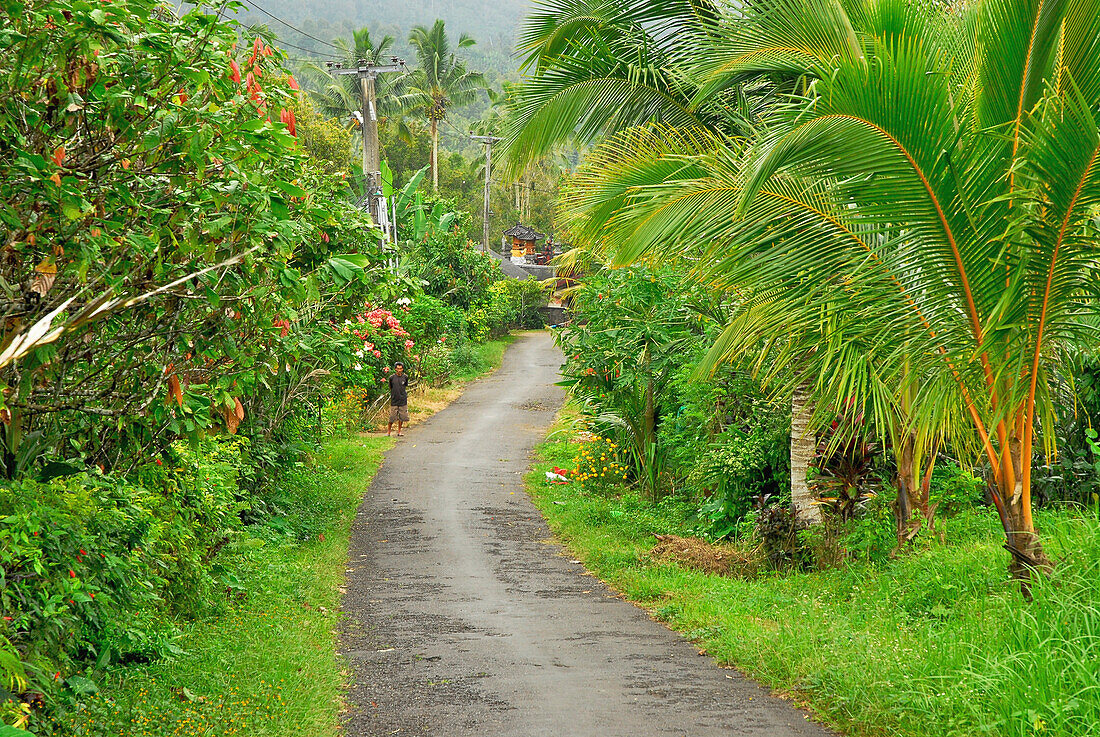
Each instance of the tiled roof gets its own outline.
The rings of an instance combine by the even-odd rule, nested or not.
[[[516,238],[525,241],[535,241],[545,238],[544,234],[539,233],[533,229],[517,223],[515,226],[504,232],[504,235]]]

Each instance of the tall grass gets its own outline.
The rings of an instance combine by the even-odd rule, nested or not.
[[[451,379],[460,382],[473,380],[490,371],[499,367],[502,363],[504,351],[516,339],[517,335],[512,334],[480,343],[470,342],[454,350],[450,356],[454,364],[454,369]]]

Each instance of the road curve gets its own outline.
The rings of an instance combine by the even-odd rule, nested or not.
[[[454,404],[409,432],[387,456],[353,523],[340,647],[353,672],[345,728],[347,737],[489,735],[507,737],[654,737],[667,735],[712,736],[824,737],[832,733],[807,720],[804,714],[743,677],[698,655],[692,645],[613,593],[564,555],[523,489],[522,478],[529,466],[531,449],[542,439],[564,397],[556,382],[562,357],[546,333],[522,335],[508,350],[498,372],[471,385]]]

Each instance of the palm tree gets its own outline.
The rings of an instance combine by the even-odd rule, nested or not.
[[[467,71],[465,62],[452,53],[442,20],[437,20],[432,27],[417,26],[412,29],[409,39],[417,54],[419,66],[403,80],[404,92],[398,99],[403,110],[416,111],[428,119],[432,144],[431,163],[433,191],[438,192],[438,158],[439,124],[445,120],[449,108],[470,103],[484,87],[485,81],[482,73]],[[464,33],[459,39],[458,49],[466,48],[477,43]]]
[[[528,78],[510,90],[511,119],[504,151],[510,171],[514,175],[568,141],[580,147],[599,142],[603,137],[652,121],[679,128],[703,126],[726,130],[735,126],[728,107],[710,100],[695,104],[697,88],[687,70],[702,35],[717,16],[711,3],[688,0],[628,0],[613,3],[603,0],[546,0],[531,12],[518,44]]]
[[[1037,435],[1049,453],[1053,443],[1052,376],[1068,352],[1090,340],[1083,316],[1096,312],[1090,285],[1095,271],[1096,214],[1100,208],[1100,26],[1100,0],[988,0],[949,9],[897,0],[845,4],[824,0],[758,0],[743,7],[736,30],[717,41],[701,91],[721,89],[750,75],[797,72],[805,81],[795,98],[766,119],[767,128],[747,145],[720,139],[650,159],[650,185],[630,186],[601,237],[616,241],[623,261],[657,250],[676,251],[709,244],[703,272],[755,292],[750,305],[764,334],[779,335],[796,351],[815,348],[814,365],[832,372],[817,381],[818,395],[866,397],[890,434],[924,451],[944,437],[959,451],[970,449],[990,465],[991,495],[1005,533],[1013,574],[1025,581],[1032,570],[1050,567],[1031,516],[1031,474]],[[821,316],[826,305],[840,323],[823,332]],[[872,351],[870,356],[852,356],[852,343]]]
[[[302,71],[305,80],[312,89],[314,99],[320,111],[327,117],[349,122],[355,113],[363,109],[362,86],[356,77],[349,75],[333,78],[326,68],[315,62],[304,64]],[[370,64],[377,64],[387,59],[395,40],[392,36],[384,35],[376,44],[371,37],[369,28],[365,27],[357,31],[353,31],[351,39],[335,38],[333,44],[341,50],[344,66],[355,66],[361,59]],[[381,88],[377,95],[380,113],[392,115],[396,110],[391,84]]]
[[[742,134],[777,96],[794,91],[800,79],[792,70],[745,75],[702,93],[694,68],[714,50],[714,39],[730,26],[714,3],[695,0],[628,0],[611,4],[603,0],[548,0],[530,15],[519,45],[530,77],[511,91],[512,113],[504,150],[509,174],[519,177],[529,165],[566,142],[586,146],[648,124],[689,137],[706,133]],[[816,449],[814,426],[803,424],[814,413],[807,394],[792,391],[792,504],[801,524],[814,524],[822,520],[806,481],[806,471]],[[565,258],[566,262],[589,260],[591,247],[602,240],[597,232],[589,232],[586,238],[574,232],[577,249]],[[598,166],[614,166],[621,156],[630,157],[631,143],[622,139],[603,151]],[[606,215],[611,209],[604,202],[599,211]],[[626,146],[624,153],[616,150],[619,143]]]

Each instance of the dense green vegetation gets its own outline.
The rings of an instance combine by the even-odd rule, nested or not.
[[[688,0],[546,0],[533,9],[511,46],[517,3],[489,12],[474,2],[371,7],[388,18],[357,19],[358,6],[265,1],[242,26],[206,4],[177,11],[149,0],[0,0],[0,217],[6,230],[0,284],[0,720],[38,734],[186,733],[198,718],[224,718],[223,730],[328,731],[340,679],[327,656],[346,518],[379,446],[355,437],[377,411],[394,360],[431,386],[475,375],[495,359],[509,330],[536,326],[545,294],[535,282],[504,280],[493,256],[480,252],[483,156],[467,132],[499,135],[490,193],[493,238],[518,220],[569,241],[570,321],[558,334],[577,420],[545,453],[573,482],[534,490],[549,517],[592,568],[725,660],[806,696],[826,719],[857,734],[1090,734],[1096,721],[1100,458],[1095,247],[1100,224],[1100,0],[981,0],[953,5],[905,0],[752,0],[734,5]],[[386,59],[397,53],[411,63],[378,83],[383,192],[398,227],[387,245],[361,209],[360,137],[349,116],[363,108],[362,90],[351,78],[332,79],[323,62]],[[255,669],[257,643],[326,654],[299,672],[280,659]],[[258,625],[266,615],[289,623],[267,635]],[[698,571],[702,559],[722,562],[723,577]]]
[[[47,733],[111,737],[247,733],[277,737],[296,732],[323,735],[338,735],[338,717],[347,680],[335,646],[351,521],[393,438],[346,432],[360,429],[338,401],[325,408],[320,434],[325,438],[282,473],[264,500],[272,511],[244,529],[219,562],[228,583],[224,598],[198,618],[148,611],[140,614],[155,620],[172,641],[171,656],[106,666],[95,678],[96,690],[82,695],[81,709],[61,712],[47,722]],[[499,366],[510,337],[468,345],[470,357],[451,381],[469,381]],[[411,396],[412,411],[423,414],[420,394]],[[422,377],[433,382],[441,379],[427,374]]]
[[[696,282],[716,309],[709,310],[721,329],[701,366],[737,361],[774,396],[792,396],[792,504],[800,525],[819,522],[822,505],[804,484],[806,458],[793,437],[827,439],[818,464],[819,484],[843,518],[856,511],[875,446],[889,447],[899,548],[934,522],[928,482],[941,451],[982,468],[991,502],[1003,526],[1012,574],[1026,583],[1034,571],[1052,568],[1034,524],[1033,478],[1054,454],[1062,399],[1071,391],[1073,371],[1092,348],[1096,220],[1100,205],[1100,57],[1095,43],[1098,12],[1091,0],[1048,5],[984,0],[959,13],[905,0],[847,4],[761,0],[729,15],[717,7],[682,2],[609,4],[559,0],[532,16],[523,39],[535,75],[515,90],[509,152],[518,166],[567,141],[600,144],[572,185],[576,193],[565,205],[576,244],[597,264],[661,263]],[[652,495],[658,458],[655,430],[649,426],[637,456],[654,459],[643,482]],[[648,392],[645,425],[653,425],[652,392]]]
[[[399,53],[410,62],[404,71],[384,74],[376,81],[381,157],[388,163],[384,178],[395,187],[405,186],[428,161],[430,177],[421,187],[425,192],[451,200],[460,209],[472,214],[465,231],[476,241],[482,232],[485,148],[468,138],[470,134],[501,136],[512,85],[494,80],[476,61],[477,38],[462,33],[456,40],[441,19],[431,24],[416,25],[405,36],[397,37],[363,27],[333,39],[328,54],[289,59],[285,67],[296,72],[323,115],[338,125],[348,125],[364,108],[361,83],[354,76],[333,77],[326,65],[335,61],[350,67],[361,61],[389,64],[392,56]],[[512,175],[502,177],[499,156],[490,181],[490,227],[492,246],[502,232],[520,221],[551,235],[555,231],[554,204],[566,160],[556,154],[533,159]],[[402,52],[402,39],[410,45]]]
[[[1006,581],[995,516],[968,507],[939,519],[946,544],[926,538],[905,556],[865,558],[860,552],[868,538],[878,538],[888,551],[893,537],[888,510],[872,511],[841,531],[806,538],[817,554],[816,570],[781,574],[767,569],[748,540],[741,545],[697,548],[659,545],[655,535],[697,536],[701,526],[692,497],[675,495],[655,504],[641,500],[636,492],[547,483],[543,470],[585,463],[581,454],[593,441],[571,441],[572,425],[566,424],[539,450],[543,461],[528,478],[528,489],[552,527],[584,565],[669,626],[684,633],[720,663],[732,665],[808,705],[821,719],[851,735],[992,735],[1091,735],[1100,716],[1097,625],[1100,620],[1100,526],[1095,519],[1055,510],[1039,514],[1052,554],[1062,561],[1055,575],[1035,586],[1033,602],[1022,608],[1018,591]],[[726,576],[711,573],[716,549],[731,562]]]
[[[221,564],[232,573],[232,592],[219,599],[217,611],[200,618],[165,619],[160,626],[172,634],[175,656],[144,663],[108,666],[96,680],[98,690],[82,695],[82,709],[59,714],[48,726],[57,734],[109,736],[231,734],[235,732],[274,736],[300,732],[318,735],[335,735],[342,681],[333,633],[338,624],[339,592],[347,560],[348,531],[355,511],[392,438],[366,436],[328,439],[315,456],[286,472],[267,500],[279,512],[245,529]],[[162,618],[164,614],[151,610],[147,616]]]
[[[385,397],[385,377],[397,359],[407,363],[415,380],[434,385],[477,372],[486,363],[486,340],[535,323],[543,294],[536,283],[505,283],[493,257],[472,249],[463,232],[466,214],[415,190],[424,175],[394,193],[398,243],[385,245],[354,199],[351,134],[319,113],[265,36],[242,37],[239,28],[202,9],[177,15],[148,0],[129,0],[104,6],[74,0],[0,3],[3,93],[9,103],[0,114],[0,186],[7,253],[0,271],[4,316],[0,344],[0,722],[41,734],[118,734],[114,727],[156,733],[189,709],[217,709],[227,728],[270,716],[271,735],[328,722],[340,678],[320,659],[295,676],[287,659],[235,681],[242,697],[215,687],[223,669],[194,675],[220,658],[242,672],[264,648],[242,649],[264,640],[256,622],[303,603],[334,609],[341,534],[325,546],[319,536],[341,528],[363,478],[319,460],[326,437],[361,430]],[[304,623],[284,654],[332,649],[331,615]],[[326,698],[323,710],[304,706],[309,692],[282,694],[303,672]],[[454,267],[479,276],[456,291]],[[312,565],[298,577],[288,569],[309,557]],[[255,715],[255,697],[265,699],[269,714]],[[280,697],[299,706],[284,712],[274,707]],[[330,438],[327,453],[352,447]]]
[[[574,270],[573,319],[559,334],[578,417],[570,431],[577,443],[551,445],[547,452],[573,483],[535,489],[545,511],[592,568],[727,661],[808,696],[829,721],[859,734],[1091,734],[1096,715],[1096,526],[1100,407],[1095,400],[1096,247],[1100,212],[1100,8],[1094,0],[1056,2],[985,0],[953,6],[898,0],[855,2],[760,0],[740,3],[551,1],[534,9],[520,36],[529,76],[511,90],[507,153],[513,172],[564,146],[589,150],[559,206],[573,251],[562,260]]]

